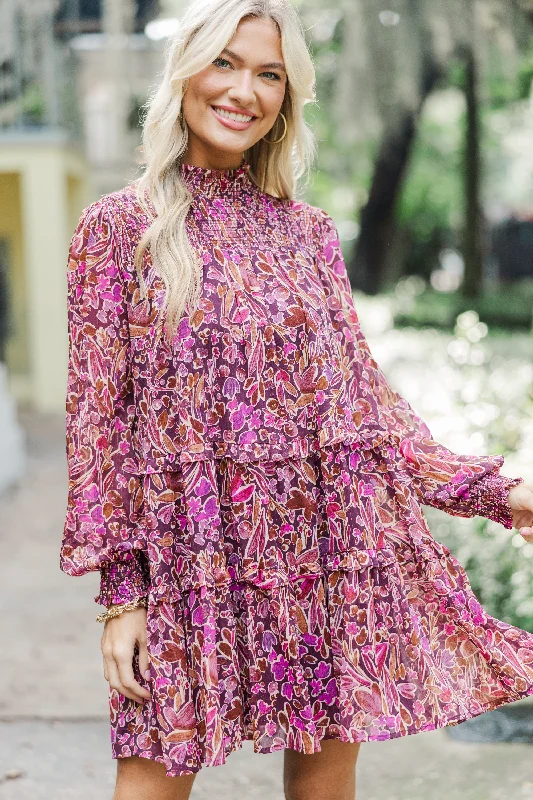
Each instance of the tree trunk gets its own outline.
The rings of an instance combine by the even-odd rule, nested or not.
[[[388,128],[385,132],[376,162],[368,200],[361,212],[360,225],[360,233],[349,268],[349,272],[352,286],[369,294],[375,294],[380,290],[387,263],[387,258],[396,236],[396,227],[395,210],[416,135],[419,116],[426,98],[432,91],[440,75],[440,70],[436,62],[428,59],[422,74],[422,82],[418,108],[405,108],[400,123]]]
[[[465,218],[464,241],[464,277],[462,287],[463,295],[470,298],[478,297],[482,288],[483,274],[483,222],[480,193],[481,167],[479,104],[477,86],[477,67],[474,51],[469,48],[465,55],[465,77],[466,121],[464,165],[465,185]]]

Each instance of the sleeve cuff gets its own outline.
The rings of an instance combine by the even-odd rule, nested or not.
[[[473,505],[474,513],[481,516],[499,523],[508,529],[513,529],[512,511],[508,499],[508,492],[514,486],[523,482],[524,478],[509,478],[498,473],[489,473],[471,484],[469,490],[469,497]]]
[[[147,597],[149,590],[149,579],[148,570],[141,553],[135,551],[123,554],[122,561],[110,562],[100,569],[100,592],[95,598],[95,602],[107,606],[129,602],[139,597]]]

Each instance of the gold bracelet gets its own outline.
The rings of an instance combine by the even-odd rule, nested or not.
[[[147,607],[147,597],[139,597],[131,601],[123,604],[117,605],[103,612],[96,617],[96,622],[104,622],[121,614],[127,611],[135,610],[140,607]]]

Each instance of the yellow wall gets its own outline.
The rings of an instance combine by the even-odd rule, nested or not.
[[[0,234],[8,236],[11,264],[11,291],[16,329],[8,347],[8,364],[12,392],[18,400],[42,411],[62,411],[65,405],[66,373],[68,347],[66,323],[66,268],[69,242],[82,208],[90,202],[87,163],[79,152],[71,149],[67,141],[60,135],[32,135],[19,139],[0,136]]]
[[[6,360],[10,372],[20,375],[29,374],[28,333],[25,302],[26,289],[24,265],[22,217],[21,212],[21,198],[20,175],[16,173],[2,173],[0,177],[0,231],[0,238],[7,243],[7,255],[9,295],[11,310],[11,332],[7,344]]]

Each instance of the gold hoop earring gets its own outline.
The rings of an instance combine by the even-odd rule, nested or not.
[[[278,143],[283,140],[287,132],[287,121],[285,115],[281,112],[279,112],[281,117],[283,118],[284,126],[284,131],[283,135],[279,138],[275,140],[267,140],[263,138],[265,142],[270,144],[274,144]]]

